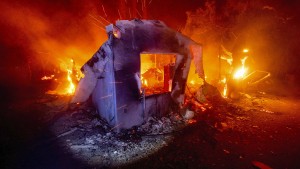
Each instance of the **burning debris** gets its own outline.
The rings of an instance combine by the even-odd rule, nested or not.
[[[219,57],[219,76],[221,77],[222,72],[221,63],[222,59],[223,61],[224,59],[229,66],[224,72],[227,72],[225,76],[221,81],[220,79],[220,84],[223,86],[219,88],[223,91],[221,95],[225,98],[238,99],[240,96],[240,92],[244,91],[246,87],[252,87],[257,84],[270,77],[271,75],[269,72],[257,70],[253,71],[249,73],[249,67],[246,66],[246,60],[248,59],[249,55],[249,49],[245,48],[240,52],[239,52],[241,56],[240,55],[241,59],[238,62],[240,61],[240,66],[239,68],[236,64],[234,67],[233,62],[233,60],[232,53],[227,50],[221,44],[221,48],[222,52],[220,52]]]
[[[53,79],[55,75],[46,76],[46,75],[42,77],[41,80],[49,80]]]
[[[47,81],[52,82],[54,81],[56,85],[55,86],[53,89],[47,91],[46,94],[65,95],[73,95],[75,91],[76,87],[77,84],[81,77],[81,75],[78,71],[76,67],[75,62],[72,58],[70,62],[71,63],[66,64],[69,66],[66,66],[65,70],[61,70],[58,72],[54,72],[56,73],[49,76],[46,76],[46,75],[41,78],[42,81]]]
[[[247,56],[242,59],[241,60],[242,67],[237,70],[236,71],[233,75],[233,78],[236,79],[243,79],[244,78],[247,71],[247,68],[245,68],[245,62],[248,57]],[[245,50],[243,51],[247,51],[249,50]]]

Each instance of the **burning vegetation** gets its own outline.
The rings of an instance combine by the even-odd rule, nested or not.
[[[77,68],[73,59],[71,59],[70,62],[70,68],[68,68],[65,70],[60,70],[64,73],[58,73],[55,75],[53,74],[49,76],[46,76],[46,75],[41,78],[42,81],[48,81],[49,83],[53,83],[53,89],[46,91],[47,94],[64,95],[73,95],[75,91],[76,87],[76,86],[82,75],[83,74],[79,73]]]

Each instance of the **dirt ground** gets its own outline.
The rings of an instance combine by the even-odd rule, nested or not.
[[[300,97],[298,88],[289,88],[288,92],[282,90],[288,86],[284,86],[279,90],[275,90],[271,87],[246,91],[239,100],[229,100],[227,105],[215,105],[196,115],[193,120],[186,120],[176,115],[172,115],[163,119],[151,119],[143,126],[126,132],[122,134],[116,134],[98,117],[93,108],[88,105],[83,105],[79,108],[70,109],[66,104],[70,98],[65,96],[54,96],[44,95],[28,99],[24,99],[8,103],[2,102],[2,108],[0,125],[1,147],[1,168],[7,169],[14,168],[41,168],[45,169],[74,168],[203,168],[207,169],[230,168],[239,168],[248,169],[260,168],[289,169],[300,168],[299,158],[300,154]]]

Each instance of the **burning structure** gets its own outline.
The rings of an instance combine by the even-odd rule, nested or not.
[[[108,35],[108,39],[92,57],[92,58],[85,63],[81,69],[85,76],[80,81],[75,92],[72,102],[76,103],[85,101],[91,96],[94,104],[99,114],[103,118],[113,127],[118,131],[142,124],[149,116],[162,116],[167,114],[172,107],[174,109],[182,106],[184,102],[185,88],[192,59],[194,62],[196,72],[200,78],[204,79],[204,75],[202,61],[202,47],[185,36],[167,27],[163,22],[156,20],[123,20],[117,21],[115,25],[111,24],[106,27],[106,31]],[[142,86],[142,80],[146,86],[147,84],[146,78],[151,77],[151,72],[147,74],[145,73],[141,75],[141,58],[145,54],[160,54],[159,56],[168,58],[164,53],[175,57],[175,64],[170,58],[170,63],[164,66],[165,71],[154,68],[152,69],[156,77],[160,81],[164,81],[165,87],[159,94],[145,95],[145,91]],[[157,77],[162,71],[164,76]],[[171,84],[169,88],[167,84]]]

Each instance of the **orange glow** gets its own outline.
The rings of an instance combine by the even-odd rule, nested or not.
[[[148,87],[148,82],[145,78],[144,79],[142,75],[141,77],[141,82],[143,87]]]
[[[244,77],[247,70],[243,65],[241,68],[236,71],[234,75],[234,79],[240,79]]]
[[[190,64],[190,68],[187,81],[187,84],[189,88],[190,86],[189,90],[193,91],[198,89],[200,86],[204,84],[204,79],[203,79],[200,77],[199,76],[196,72],[196,68],[194,62],[193,64],[194,60],[192,60],[192,64]],[[205,78],[206,80],[206,76],[205,74]]]
[[[240,68],[234,73],[233,78],[236,79],[240,79],[244,78],[247,71],[247,68],[245,68],[245,62],[247,58],[247,56],[245,57],[242,59],[241,58],[242,67]]]
[[[168,64],[170,63],[174,63],[175,61],[175,54],[169,53],[142,53],[140,54],[141,58],[141,71],[140,69],[141,74],[143,74],[151,68],[154,68],[163,69],[163,66]]]
[[[171,92],[172,90],[172,80],[169,80],[168,83],[168,91]]]
[[[54,75],[50,75],[52,76],[44,76],[40,79],[43,80],[50,80],[54,78]]]
[[[244,50],[243,48],[243,53],[248,53],[249,51],[249,49],[245,48]]]
[[[69,65],[65,64],[66,70],[66,74],[64,77],[57,79],[56,78],[54,79],[54,75],[49,76],[56,81],[58,85],[56,89],[55,90],[51,90],[46,92],[48,94],[69,95],[73,95],[75,92],[77,82],[79,81],[82,76],[82,75],[81,73],[80,75],[75,66],[75,63],[73,59],[72,58],[70,63],[69,61]],[[45,76],[42,78],[46,77],[48,76]],[[71,66],[70,64],[71,62]]]
[[[197,122],[196,120],[192,119],[191,119],[186,122],[189,124],[193,124]]]
[[[146,86],[148,86],[148,83],[146,79],[143,81],[143,84]]]
[[[140,71],[141,77],[142,88],[144,88],[147,94],[162,93],[160,92],[170,91],[170,90],[172,86],[172,79],[165,79],[165,75],[168,75],[169,71],[165,72],[165,69],[168,70],[167,67],[174,64],[175,62],[175,55],[172,53],[142,53],[140,54],[141,62],[141,67]]]
[[[221,56],[221,59],[226,60],[226,62],[230,65],[232,65],[233,59],[232,58],[228,58],[223,56]]]
[[[224,79],[220,81],[223,83],[224,83],[224,88],[223,89],[222,96],[225,98],[227,98],[227,80],[225,77]]]
[[[113,33],[114,37],[120,39],[121,37],[121,32],[118,30],[114,30]]]
[[[227,83],[226,83],[223,90],[223,97],[226,98],[227,98]]]
[[[191,79],[190,84],[194,85],[196,83],[194,82],[196,81],[192,80]]]
[[[71,77],[72,73],[73,73],[72,70],[67,70],[68,72],[67,79],[69,83],[69,85],[67,89],[65,90],[67,90],[67,94],[73,94],[75,91],[75,86]]]
[[[73,72],[75,69],[75,63],[73,59],[71,59],[72,67],[72,69],[67,69],[67,74],[68,72],[67,76],[67,80],[69,84],[68,85],[67,90],[66,88],[66,93],[71,95],[74,94],[75,90],[75,88],[76,88],[74,83],[73,81],[74,79],[72,77],[74,72]],[[75,77],[77,77],[76,75]]]

